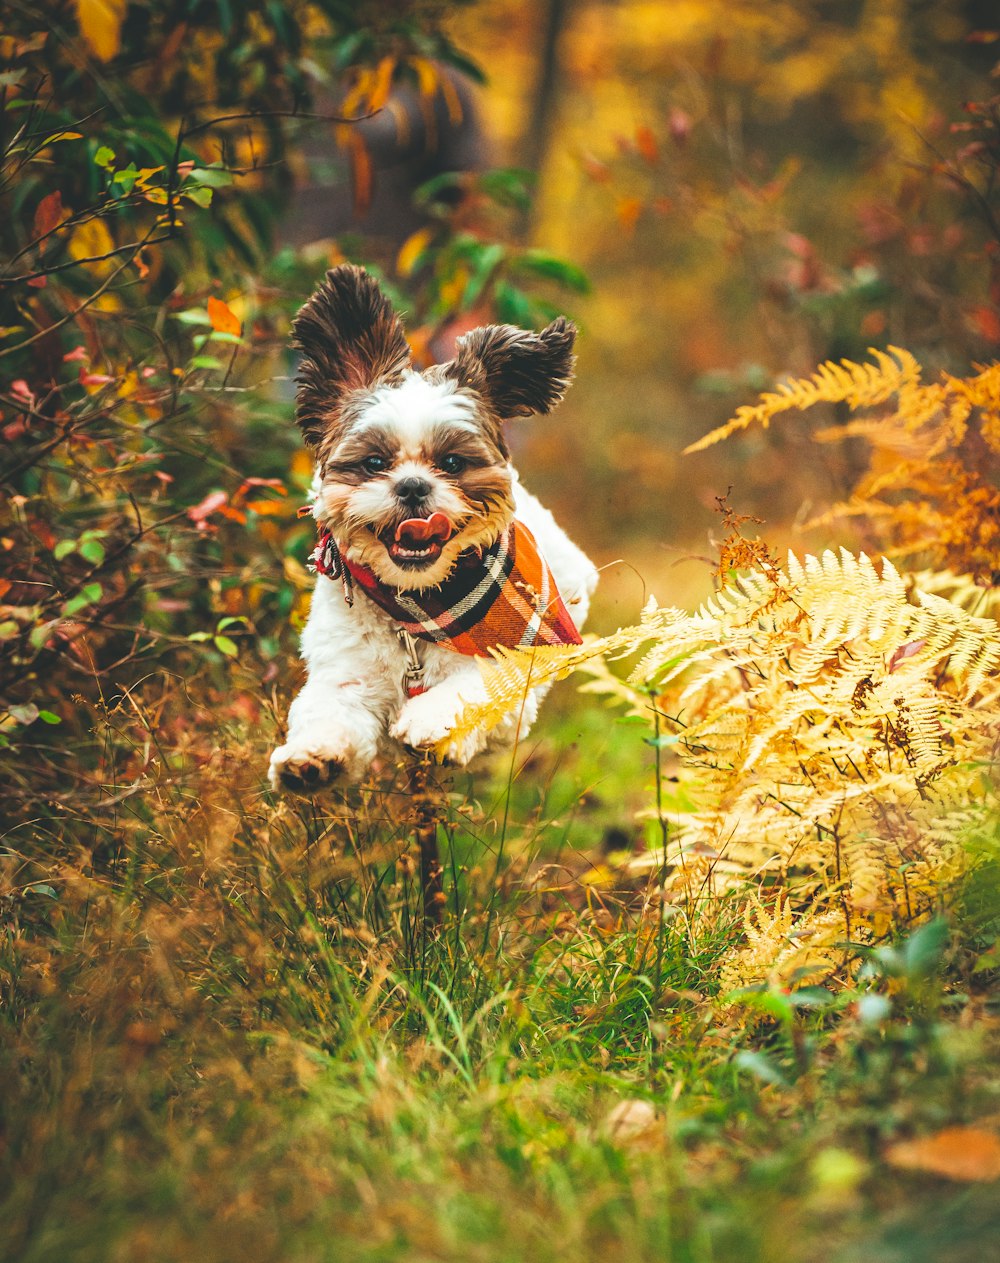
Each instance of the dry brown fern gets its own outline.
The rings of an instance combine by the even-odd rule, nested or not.
[[[842,403],[863,414],[845,424],[821,429],[815,436],[820,443],[862,438],[869,444],[869,464],[847,499],[814,518],[809,526],[822,526],[853,517],[872,520],[889,555],[914,559],[922,556],[928,566],[972,575],[980,584],[996,584],[1000,578],[1000,364],[995,363],[964,379],[945,374],[935,383],[922,382],[920,365],[909,352],[892,346],[888,353],[872,350],[873,364],[825,363],[812,376],[783,384],[688,448],[687,452],[699,451],[752,425],[767,426],[773,418],[787,411],[805,411],[821,403]]]

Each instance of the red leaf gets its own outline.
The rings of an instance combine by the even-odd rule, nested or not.
[[[659,155],[658,145],[655,136],[650,128],[645,125],[641,125],[637,128],[635,137],[637,149],[640,155],[649,165],[653,165],[657,162]]]
[[[58,189],[44,197],[39,203],[35,213],[34,222],[34,230],[36,238],[44,238],[57,227],[63,216],[61,193]],[[47,243],[43,240],[39,242],[39,252],[43,254]]]
[[[926,638],[905,643],[894,651],[890,658],[888,666],[888,673],[893,673],[900,662],[914,656],[922,650],[926,644]]]
[[[198,505],[190,507],[187,511],[188,518],[196,524],[199,530],[206,529],[207,519],[228,502],[228,494],[223,491],[217,491],[208,494]]]
[[[972,321],[982,337],[989,342],[1000,343],[1000,316],[993,308],[985,306],[979,306],[970,313]]]

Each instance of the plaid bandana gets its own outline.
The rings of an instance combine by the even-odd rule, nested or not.
[[[383,584],[369,569],[343,559],[330,533],[323,530],[313,557],[318,573],[342,580],[348,605],[352,603],[354,583],[398,624],[400,631],[469,656],[486,656],[493,647],[530,647],[536,645],[581,644],[580,636],[562,600],[550,570],[527,527],[517,519],[480,558],[476,552],[463,553],[451,574],[436,590],[405,591]]]

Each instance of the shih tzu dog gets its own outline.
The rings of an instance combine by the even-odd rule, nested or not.
[[[478,328],[459,339],[454,361],[415,372],[400,321],[374,279],[357,266],[332,269],[294,321],[295,345],[302,351],[296,417],[316,461],[315,498],[309,510],[317,523],[318,543],[313,556],[318,578],[301,644],[308,679],[290,707],[287,740],[270,757],[270,780],[275,788],[314,791],[342,777],[359,780],[380,750],[443,750],[448,760],[463,765],[488,744],[485,732],[447,742],[466,704],[486,699],[476,659],[494,647],[577,643],[597,578],[596,569],[536,499],[521,487],[503,435],[506,418],[551,411],[572,380],[574,326],[559,318],[538,334],[505,325]],[[536,716],[540,689],[488,737],[501,742],[525,734]]]

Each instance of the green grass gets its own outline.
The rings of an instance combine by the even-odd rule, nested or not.
[[[396,858],[407,835],[405,798],[390,784],[361,803],[271,804],[256,780],[260,742],[227,736],[227,764],[156,785],[117,816],[115,855],[17,861],[2,957],[2,1257],[26,1263],[138,1260],[540,1263],[566,1259],[732,1263],[987,1260],[1000,1228],[995,1187],[897,1171],[883,1159],[890,1141],[1000,1114],[1000,1030],[993,1007],[1000,876],[991,829],[942,939],[935,926],[816,1008],[792,1007],[777,993],[752,1010],[718,997],[714,966],[740,934],[722,904],[705,902],[661,918],[589,899],[586,884],[526,895],[520,881],[536,860],[598,854],[607,829],[630,831],[636,797],[648,804],[653,755],[638,733],[562,689],[532,743],[486,778],[453,780],[442,840],[448,861],[450,909],[440,937],[421,926],[412,863]],[[874,1010],[854,1003],[861,991],[880,997]]]

